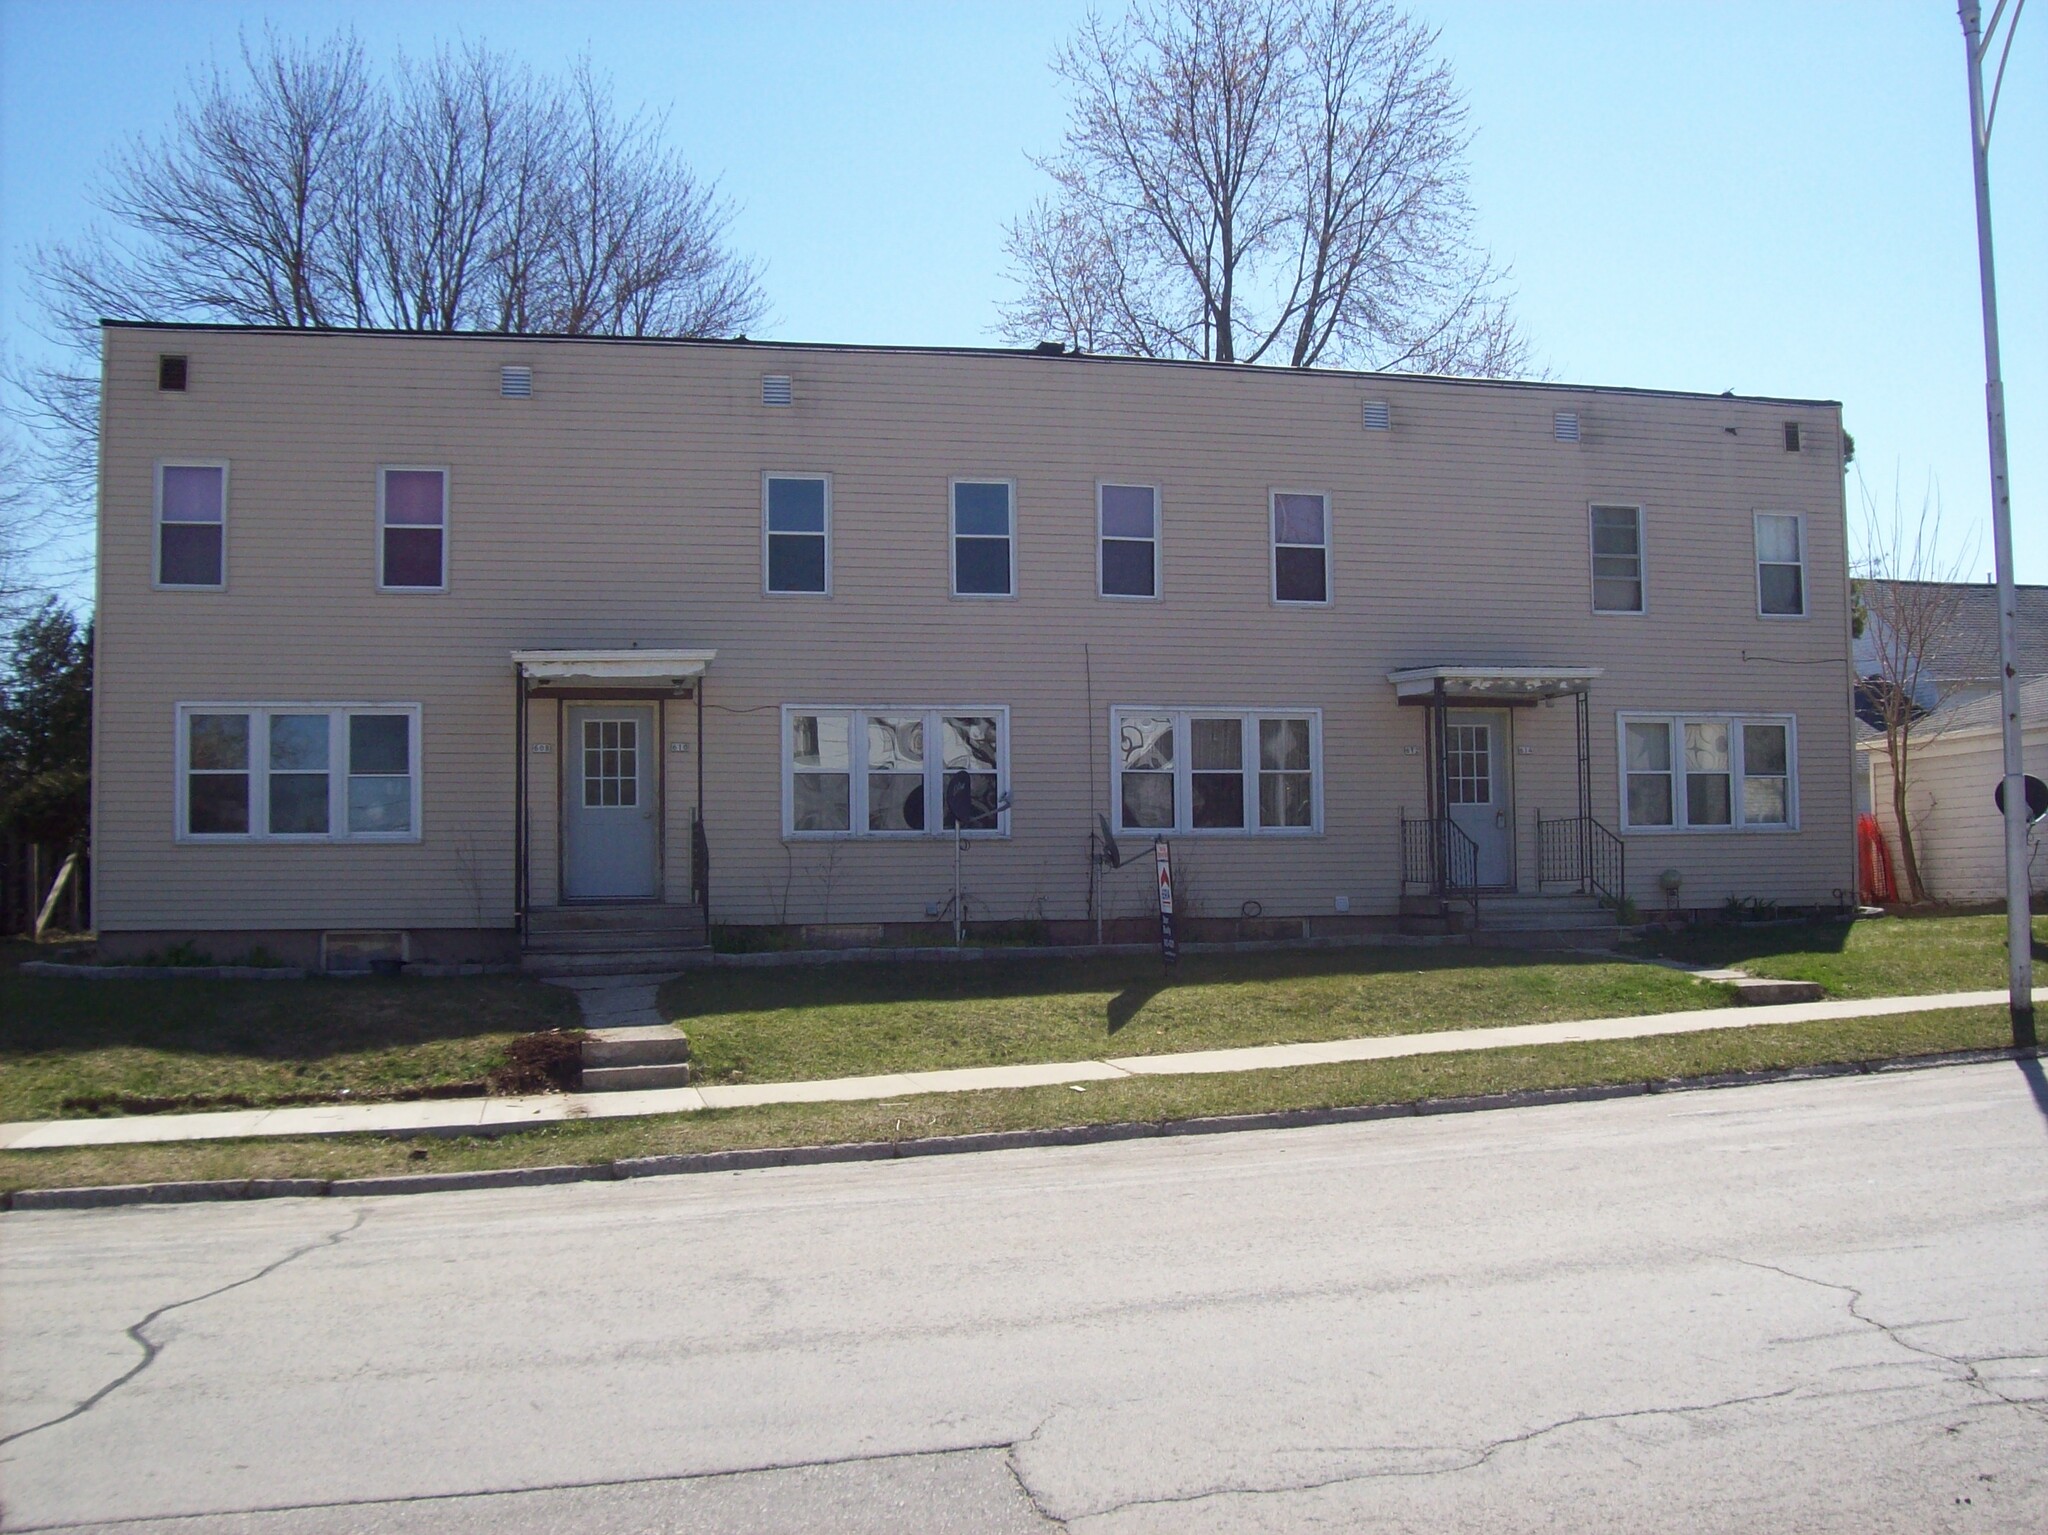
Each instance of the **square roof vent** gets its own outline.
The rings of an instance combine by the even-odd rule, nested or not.
[[[525,366],[505,366],[501,368],[500,385],[501,396],[505,398],[526,399],[532,397],[532,368]]]
[[[761,395],[763,406],[791,406],[793,402],[793,392],[792,379],[788,376],[771,375],[762,377]]]
[[[1369,430],[1391,430],[1391,415],[1389,402],[1368,400],[1363,404],[1363,426]]]
[[[1555,441],[1575,443],[1581,441],[1581,427],[1579,415],[1574,411],[1562,411],[1554,413],[1553,426],[1553,433]]]

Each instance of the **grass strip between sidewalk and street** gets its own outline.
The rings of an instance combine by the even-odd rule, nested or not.
[[[362,1136],[0,1152],[0,1188],[10,1190],[169,1181],[252,1178],[333,1178],[604,1162],[634,1156],[913,1139],[927,1136],[1376,1104],[1538,1089],[1656,1081],[1847,1062],[1869,1062],[2010,1045],[2009,1021],[2002,1007],[1980,1007],[1852,1020],[1699,1032],[1640,1039],[1485,1050],[1337,1065],[1188,1077],[1145,1078],[1057,1087],[918,1096],[866,1102],[780,1105],[640,1119],[560,1124],[490,1139]]]

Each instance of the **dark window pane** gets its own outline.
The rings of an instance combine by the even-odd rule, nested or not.
[[[1153,543],[1106,538],[1102,544],[1102,579],[1104,594],[1149,597],[1155,595]]]
[[[792,780],[792,826],[798,832],[845,831],[850,827],[850,777],[843,773],[796,773]]]
[[[444,520],[443,494],[444,476],[438,471],[394,471],[386,472],[384,517],[387,525],[403,525],[419,527],[441,527]]]
[[[1724,774],[1687,774],[1687,822],[1694,826],[1727,825],[1732,821],[1729,777]]]
[[[954,532],[960,535],[1007,536],[1010,532],[1008,484],[999,483],[962,483],[954,486]]]
[[[329,828],[329,806],[328,777],[325,773],[273,773],[269,777],[270,816],[269,829],[273,834],[325,834]]]
[[[774,592],[823,593],[826,588],[826,542],[823,537],[806,534],[771,534],[769,538],[769,589]]]
[[[213,587],[221,585],[223,577],[222,543],[224,531],[219,523],[167,523],[161,526],[160,582],[164,585]]]
[[[1172,775],[1167,773],[1127,773],[1122,776],[1121,827],[1128,829],[1170,829],[1174,823],[1173,805],[1174,791]]]
[[[998,830],[998,781],[996,775],[955,771],[947,774],[944,781],[943,829]]]
[[[1275,582],[1276,598],[1281,601],[1322,602],[1327,600],[1327,587],[1325,573],[1325,552],[1320,549],[1283,547],[1275,549]]]
[[[1313,775],[1305,772],[1267,772],[1261,774],[1260,785],[1261,826],[1270,827],[1306,827],[1313,825]]]
[[[1241,828],[1244,824],[1244,781],[1242,773],[1212,773],[1196,772],[1191,775],[1192,825],[1197,828]]]
[[[768,481],[768,525],[771,532],[822,534],[825,530],[825,482],[819,479],[773,478]]]
[[[384,536],[384,585],[388,587],[421,588],[438,588],[443,584],[442,533],[439,528],[387,527]]]
[[[1804,613],[1802,574],[1800,566],[1767,564],[1760,567],[1763,612],[1772,615],[1799,615]]]
[[[243,769],[249,766],[249,717],[244,714],[194,714],[189,717],[189,766],[195,769]]]
[[[875,831],[922,831],[925,826],[923,774],[891,773],[871,773],[868,778],[868,801],[869,829]]]
[[[1633,613],[1642,611],[1641,584],[1633,579],[1603,577],[1596,577],[1594,584],[1594,606],[1599,611],[1609,613]]]
[[[401,715],[365,715],[352,715],[349,720],[350,754],[350,772],[358,774],[407,774],[409,770],[409,718]]]
[[[189,776],[189,831],[194,834],[245,834],[249,831],[248,775],[239,773],[204,773]]]
[[[963,537],[955,540],[956,593],[979,595],[1010,595],[1010,541],[1006,538]]]
[[[1668,826],[1673,824],[1671,780],[1667,774],[1631,773],[1628,778],[1628,823],[1633,826]]]

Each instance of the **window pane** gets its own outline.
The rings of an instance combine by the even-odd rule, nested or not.
[[[1743,740],[1745,772],[1754,775],[1785,775],[1787,771],[1787,728],[1782,725],[1746,724],[1743,728]]]
[[[401,715],[354,714],[349,717],[349,767],[353,774],[408,774],[410,770],[410,719]]]
[[[1636,510],[1632,508],[1594,507],[1593,512],[1593,548],[1595,553],[1636,558],[1639,554],[1639,525]]]
[[[1150,597],[1156,595],[1154,543],[1106,538],[1102,544],[1102,590],[1107,595]]]
[[[924,757],[922,716],[874,716],[869,719],[867,727],[868,749],[867,764],[871,771],[912,771],[921,773]]]
[[[1723,722],[1688,723],[1685,727],[1686,768],[1688,772],[1727,772],[1731,766],[1729,725]]]
[[[1323,498],[1319,496],[1284,494],[1274,496],[1274,539],[1278,544],[1321,545],[1325,543],[1325,510]]]
[[[1628,823],[1633,826],[1668,826],[1673,824],[1673,805],[1671,780],[1668,774],[1631,773],[1628,778]]]
[[[999,828],[997,804],[999,793],[997,776],[992,773],[971,773],[964,771],[949,771],[944,778],[944,830],[995,830]]]
[[[406,777],[385,776],[353,777],[348,780],[348,830],[352,833],[406,833],[411,831],[411,780]]]
[[[1725,774],[1688,773],[1687,778],[1687,804],[1688,824],[1695,826],[1732,825],[1730,798],[1730,778]]]
[[[223,579],[223,527],[218,524],[182,524],[166,523],[159,529],[161,544],[159,566],[159,583],[169,586],[220,586]]]
[[[1173,778],[1170,773],[1147,772],[1126,772],[1122,777],[1121,826],[1126,829],[1171,829],[1174,824],[1173,804],[1174,800]]]
[[[1275,588],[1277,600],[1291,602],[1322,602],[1327,600],[1327,588],[1325,576],[1325,551],[1317,548],[1283,548],[1275,550]]]
[[[1787,780],[1782,777],[1745,777],[1743,791],[1743,806],[1745,821],[1751,824],[1785,824],[1788,820]]]
[[[1191,776],[1192,826],[1203,829],[1242,828],[1244,824],[1244,778],[1241,772],[1219,773],[1194,772]]]
[[[1007,538],[962,537],[955,540],[955,589],[959,594],[982,595],[1008,595],[1010,591],[1009,542]]]
[[[1787,515],[1763,515],[1756,518],[1758,561],[1793,563],[1800,563],[1801,557],[1798,518]]]
[[[1309,747],[1310,721],[1306,719],[1262,719],[1260,723],[1260,764],[1263,769],[1307,772],[1310,768]]]
[[[1597,575],[1594,582],[1594,606],[1599,612],[1616,613],[1633,613],[1642,611],[1641,583],[1631,578],[1615,578]]]
[[[445,477],[438,471],[392,470],[385,473],[384,519],[387,525],[440,528],[444,522],[443,490]]]
[[[1101,532],[1104,537],[1150,539],[1155,536],[1155,494],[1152,488],[1104,485],[1101,491]]]
[[[844,831],[850,828],[850,777],[842,773],[797,773],[793,779],[793,828],[799,832]]]
[[[437,588],[444,584],[442,554],[444,533],[438,528],[394,527],[385,529],[383,586],[407,588]]]
[[[832,772],[846,772],[850,766],[849,741],[849,718],[844,715],[799,715],[792,718],[792,765],[798,769],[814,769]]]
[[[188,777],[188,832],[195,834],[246,834],[249,830],[248,775],[244,773],[195,773]]]
[[[1774,615],[1798,615],[1804,613],[1802,570],[1796,565],[1767,564],[1760,567],[1761,608],[1764,613]]]
[[[194,769],[246,769],[249,764],[249,716],[238,714],[195,714],[188,716],[189,766]]]
[[[998,765],[997,719],[991,717],[947,717],[942,720],[942,767],[947,770],[968,769],[993,773]]]
[[[1232,718],[1197,718],[1190,721],[1191,745],[1191,767],[1196,771],[1241,771],[1243,765],[1242,750],[1242,721]]]
[[[182,466],[167,466],[163,469],[162,496],[162,517],[166,521],[217,523],[223,521],[223,501],[224,471],[218,467]]]
[[[925,828],[924,777],[919,773],[871,773],[868,778],[868,824],[871,831],[919,831]]]
[[[822,536],[810,535],[771,534],[768,540],[769,560],[768,585],[772,592],[823,593],[826,589],[826,541]]]
[[[1265,827],[1306,827],[1312,825],[1312,774],[1305,772],[1262,772],[1260,779],[1260,824]]]
[[[269,776],[269,831],[274,834],[326,834],[329,829],[329,779],[326,773],[281,773],[273,771]]]
[[[1669,726],[1661,723],[1632,723],[1626,726],[1627,767],[1630,772],[1668,772],[1672,765]]]
[[[1120,716],[1118,724],[1120,762],[1125,771],[1170,770],[1174,762],[1173,720],[1169,715],[1125,714]]]
[[[272,771],[325,771],[329,764],[329,720],[326,714],[276,714],[269,718],[270,741],[269,766]]]
[[[771,532],[809,533],[825,532],[825,481],[812,478],[771,478],[768,483],[768,525]]]
[[[1010,533],[1009,486],[1001,483],[962,483],[953,486],[954,532],[960,535],[1006,536]]]

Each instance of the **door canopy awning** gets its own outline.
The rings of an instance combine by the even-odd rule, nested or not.
[[[533,683],[566,683],[588,686],[643,685],[678,682],[702,676],[717,652],[711,649],[633,648],[625,649],[579,649],[517,650],[510,657],[522,677]]]
[[[1507,705],[1535,703],[1547,699],[1586,693],[1592,681],[1603,675],[1601,668],[1578,666],[1501,665],[1448,665],[1402,669],[1387,674],[1401,704],[1426,705],[1435,701],[1440,689],[1446,702]]]

